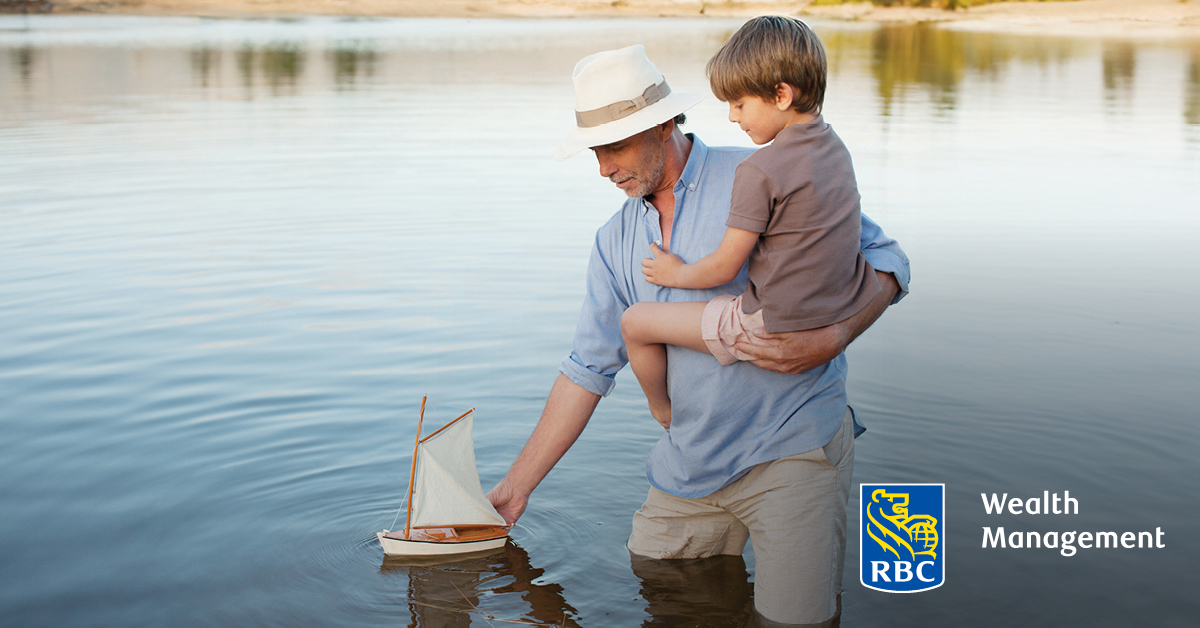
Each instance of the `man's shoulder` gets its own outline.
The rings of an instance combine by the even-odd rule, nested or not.
[[[743,161],[752,155],[761,150],[747,147],[721,146],[715,147],[708,147],[708,160],[720,163],[728,162],[735,165]]]
[[[726,146],[708,147],[703,169],[698,175],[701,183],[707,181],[707,186],[716,185],[730,185],[737,167],[743,162],[756,153],[756,149],[751,148]]]

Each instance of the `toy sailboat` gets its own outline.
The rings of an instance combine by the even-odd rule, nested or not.
[[[473,408],[422,439],[421,430],[426,400],[423,396],[418,425],[408,492],[406,522],[403,531],[382,530],[376,534],[386,556],[430,556],[473,552],[498,548],[506,543],[509,527],[484,495],[476,469],[473,440]]]

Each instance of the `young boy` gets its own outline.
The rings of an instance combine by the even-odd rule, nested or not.
[[[748,157],[736,170],[727,230],[716,252],[690,264],[652,244],[653,257],[642,262],[647,281],[664,287],[699,289],[716,287],[734,280],[749,257],[748,286],[741,296],[724,295],[709,302],[658,303],[640,302],[627,309],[620,322],[631,365],[647,397],[652,415],[665,427],[671,426],[671,406],[666,386],[666,343],[713,354],[723,365],[754,358],[735,348],[735,343],[762,344],[766,334],[813,329],[845,320],[864,308],[881,289],[860,248],[860,201],[849,152],[821,115],[826,82],[826,57],[819,39],[802,21],[785,17],[769,16],[752,19],[736,32],[708,62],[707,71],[714,94],[729,105],[729,121],[738,123],[756,144],[773,143]]]

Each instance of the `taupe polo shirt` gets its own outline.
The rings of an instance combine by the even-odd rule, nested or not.
[[[762,308],[766,332],[773,333],[813,329],[844,320],[864,308],[882,290],[873,270],[860,249],[861,209],[850,153],[831,127],[819,115],[815,121],[784,128],[770,145],[753,153],[736,168],[728,226],[760,233],[760,240],[749,260],[749,284],[743,294],[743,312],[750,314]]]

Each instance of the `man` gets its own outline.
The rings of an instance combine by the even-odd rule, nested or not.
[[[858,315],[826,328],[773,336],[775,347],[738,347],[761,359],[721,367],[711,355],[668,346],[668,387],[673,406],[671,427],[653,449],[647,464],[650,493],[635,517],[628,549],[638,559],[698,558],[740,554],[748,537],[756,556],[755,609],[766,619],[787,624],[818,624],[832,620],[838,613],[855,426],[845,395],[845,347],[906,292],[909,263],[897,244],[864,216],[862,247],[884,290]],[[561,159],[591,147],[604,175],[630,196],[622,208],[598,233],[588,270],[587,293],[570,356],[563,361],[538,424],[512,468],[487,496],[509,522],[517,521],[527,506],[529,495],[583,431],[601,397],[612,391],[614,377],[627,361],[620,330],[621,313],[636,301],[707,301],[722,293],[740,294],[747,282],[745,269],[733,282],[710,290],[665,289],[646,282],[640,270],[653,242],[689,261],[713,252],[723,235],[735,167],[752,151],[746,149],[710,148],[678,128],[682,113],[702,99],[696,95],[673,93],[640,46],[588,56],[574,68],[577,128],[555,155]]]

